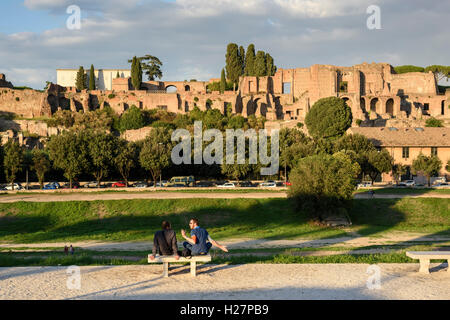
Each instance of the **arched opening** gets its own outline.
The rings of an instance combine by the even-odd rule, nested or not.
[[[185,86],[185,91],[188,92],[190,91],[190,86],[188,85]]]
[[[185,112],[189,112],[189,105],[188,101],[185,101]]]
[[[176,93],[177,91],[177,87],[173,85],[170,85],[166,87],[166,93]]]
[[[360,98],[360,107],[363,112],[366,112],[366,105],[365,100],[364,98]]]
[[[388,99],[386,103],[386,113],[391,115],[392,117],[394,113],[394,101],[391,97],[391,99]]]
[[[379,102],[378,98],[375,98],[371,100],[370,110],[374,112],[377,112],[377,107]]]
[[[444,115],[445,113],[445,101],[444,99],[441,103],[441,115]]]

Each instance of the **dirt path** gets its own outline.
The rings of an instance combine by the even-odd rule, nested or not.
[[[5,195],[0,197],[0,203],[9,203],[22,201],[31,202],[44,202],[67,201],[89,201],[102,200],[147,199],[177,199],[200,198],[217,198],[226,199],[249,198],[257,199],[278,198],[287,198],[286,192],[265,192],[243,193],[186,193],[180,192],[130,193],[107,193],[99,194],[87,193],[51,194],[53,193],[41,194],[29,194]],[[414,194],[376,194],[373,198],[380,199],[392,199],[409,197],[420,198],[450,198],[450,194],[424,194],[420,195]],[[354,199],[368,199],[373,197],[367,194],[355,194]]]
[[[432,273],[428,275],[418,273],[419,264],[379,264],[380,278],[380,288],[374,288],[369,280],[373,273],[367,264],[258,264],[236,265],[214,265],[208,264],[197,267],[198,275],[195,279],[189,275],[189,266],[172,266],[169,272],[170,278],[162,278],[162,265],[132,266],[93,266],[80,268],[80,289],[72,289],[67,267],[30,267],[0,268],[0,299],[182,299],[197,300],[210,299],[215,300],[238,299],[252,300],[285,299],[450,299],[450,273],[445,270],[446,265],[432,264]]]
[[[435,236],[424,234],[397,232],[395,233],[387,234],[382,237],[373,238],[369,237],[344,237],[312,240],[308,239],[282,240],[248,239],[231,239],[220,241],[230,249],[248,249],[271,248],[313,248],[327,246],[336,246],[352,248],[377,245],[392,245],[399,244],[408,245],[424,243],[425,244],[433,244],[438,243],[442,246],[446,246],[450,245],[450,237]],[[151,250],[151,241],[139,242],[110,242],[80,241],[82,242],[68,243],[61,242],[53,243],[15,244],[4,243],[0,243],[0,248],[49,248],[58,247],[62,248],[66,245],[72,244],[75,248],[80,248],[98,251],[144,251]]]

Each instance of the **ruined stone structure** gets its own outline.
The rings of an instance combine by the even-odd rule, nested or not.
[[[247,77],[241,78],[240,85],[242,95],[266,93],[278,98],[282,107],[283,120],[302,120],[313,104],[318,100],[325,97],[333,96],[343,98],[352,109],[354,119],[367,120],[398,118],[421,118],[425,116],[429,116],[450,118],[450,111],[448,104],[449,94],[439,96],[435,79],[433,73],[419,73],[395,74],[391,65],[383,63],[377,64],[369,64],[365,63],[351,67],[339,67],[328,65],[314,65],[309,68],[281,69],[272,77]]]
[[[27,118],[50,116],[58,110],[87,111],[109,106],[119,115],[133,105],[142,109],[160,109],[176,113],[187,113],[197,107],[202,110],[216,109],[225,114],[231,107],[231,112],[246,117],[253,115],[266,117],[268,121],[287,121],[294,126],[298,122],[303,122],[306,114],[316,101],[325,97],[333,96],[342,98],[351,107],[355,124],[358,119],[362,121],[361,126],[384,126],[393,121],[402,123],[407,127],[411,121],[422,122],[429,116],[450,120],[450,92],[439,94],[433,73],[417,73],[395,74],[391,65],[383,63],[377,64],[364,63],[350,67],[339,67],[328,65],[314,65],[309,68],[279,69],[274,76],[264,77],[240,77],[239,90],[222,93],[208,91],[208,84],[218,80],[202,81],[153,81],[143,82],[141,90],[132,90],[131,81],[127,76],[111,79],[111,90],[100,90],[77,92],[73,86],[63,86],[50,84],[46,91],[26,90],[15,90],[10,83],[6,82],[4,75],[0,76],[0,85],[4,86],[0,91],[0,112]]]
[[[12,86],[11,82],[6,81],[6,75],[4,74],[0,74],[0,88],[13,88],[13,84]]]

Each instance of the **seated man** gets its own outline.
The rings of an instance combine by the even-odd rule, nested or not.
[[[193,255],[206,255],[209,251],[212,246],[213,245],[219,248],[225,252],[228,252],[228,249],[224,246],[221,245],[212,239],[204,228],[199,227],[198,223],[198,219],[192,218],[189,223],[191,230],[190,234],[191,238],[187,238],[185,230],[181,230],[182,236],[187,241],[183,243],[183,247],[190,250]]]
[[[171,224],[167,221],[162,221],[162,230],[155,233],[153,243],[152,255],[149,256],[151,260],[155,259],[155,255],[158,253],[164,256],[175,255],[175,259],[178,260],[180,255],[178,251],[176,235],[173,229],[171,229]]]

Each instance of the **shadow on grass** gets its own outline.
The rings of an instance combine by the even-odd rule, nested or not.
[[[170,220],[178,238],[182,240],[179,229],[187,229],[190,218],[195,217],[199,219],[201,226],[206,228],[214,239],[243,238],[274,240],[299,238],[308,239],[324,239],[344,237],[355,237],[341,228],[327,228],[310,223],[309,218],[304,212],[296,211],[289,199],[184,199],[144,200],[118,200],[85,202],[81,201],[45,203],[20,202],[13,204],[0,204],[0,212],[4,213],[0,218],[0,240],[19,243],[90,240],[109,241],[149,241],[150,245],[154,233],[160,229],[161,220]],[[364,228],[357,231],[362,235],[366,236],[392,229],[405,220],[405,214],[393,206],[398,199],[378,199],[374,200],[355,200],[350,215],[355,227],[364,224]]]

